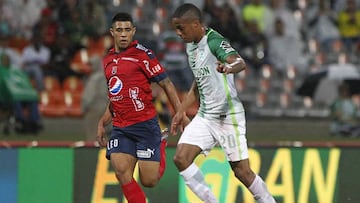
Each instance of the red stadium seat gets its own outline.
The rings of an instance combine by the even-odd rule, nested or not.
[[[86,40],[86,44],[87,50],[89,57],[92,57],[96,55],[98,56],[102,56],[106,53],[107,49],[111,46],[113,42],[111,37],[109,35],[105,35],[98,38],[92,38],[88,37]]]
[[[41,92],[40,96],[39,109],[40,113],[45,117],[61,117],[65,116],[66,110],[66,108],[64,98],[64,94],[62,90],[59,90],[55,91],[45,91]]]
[[[84,84],[82,80],[78,77],[74,76],[70,76],[64,79],[63,84],[62,88],[64,91],[75,92],[81,94],[84,88]]]
[[[84,88],[84,85],[83,80],[75,76],[69,76],[64,80],[63,85],[64,94],[66,107],[66,116],[75,117],[80,117],[82,116],[81,103],[81,99]]]
[[[65,91],[64,94],[65,103],[66,107],[66,116],[73,117],[82,117],[83,113],[81,107],[81,93],[78,93],[69,91]]]
[[[51,76],[45,76],[44,79],[44,83],[45,89],[44,91],[40,93],[39,110],[42,115],[46,117],[61,117],[65,116],[66,108],[65,109],[64,94],[60,81],[55,77]]]
[[[61,90],[62,87],[61,86],[60,81],[56,78],[52,76],[45,76],[44,78],[44,82],[45,90],[48,91],[57,91]]]
[[[78,73],[86,74],[90,74],[91,73],[91,69],[88,63],[89,59],[89,57],[88,50],[85,48],[82,49],[76,52],[74,56],[71,61],[70,65],[71,69]]]

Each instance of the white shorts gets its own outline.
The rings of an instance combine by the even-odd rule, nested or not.
[[[199,146],[202,149],[204,154],[207,155],[210,151],[217,144],[221,146],[226,155],[228,161],[238,161],[248,159],[248,150],[246,136],[245,137],[246,130],[245,121],[245,117],[244,113],[240,113],[232,115],[228,115],[223,119],[205,119],[197,115],[185,129],[180,138],[178,144],[183,143]]]

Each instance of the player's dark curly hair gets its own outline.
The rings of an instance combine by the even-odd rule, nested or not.
[[[118,21],[130,21],[133,25],[133,20],[131,15],[127,13],[119,12],[121,13],[118,13],[114,16],[112,20],[112,24]]]
[[[199,20],[201,22],[203,22],[203,19],[202,14],[199,8],[194,5],[190,3],[186,3],[184,4],[183,4],[176,9],[172,16],[172,18],[180,18],[184,16],[186,16],[186,17]]]

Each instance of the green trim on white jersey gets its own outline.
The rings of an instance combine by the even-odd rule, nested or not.
[[[217,72],[216,68],[217,66],[216,62],[218,61],[225,62],[227,56],[238,53],[235,50],[226,39],[213,29],[208,29],[205,36],[201,39],[199,43],[188,43],[186,48],[188,56],[189,64],[194,74],[198,89],[200,98],[200,106],[198,111],[198,115],[205,118],[221,118],[222,115],[230,116],[244,111],[243,105],[238,97],[234,82],[234,74],[225,74]],[[232,120],[236,124],[236,120]]]

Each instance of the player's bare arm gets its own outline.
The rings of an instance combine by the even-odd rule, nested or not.
[[[174,109],[176,116],[176,113],[181,111],[181,104],[179,99],[177,93],[176,89],[172,82],[169,78],[166,78],[158,83],[163,88],[166,93],[168,98]],[[179,114],[178,122],[176,122],[182,124],[185,123],[187,125],[190,121],[184,112],[183,114]],[[173,135],[175,135],[175,133],[170,133]]]
[[[217,62],[218,66],[217,67],[217,71],[221,73],[231,74],[232,73],[237,73],[246,69],[246,64],[242,57],[241,56],[237,54],[232,54],[234,55],[229,55],[226,59],[225,63],[221,63],[220,61]]]
[[[107,143],[107,140],[105,136],[105,126],[106,126],[111,122],[112,118],[112,114],[110,110],[110,104],[108,104],[103,115],[100,119],[98,123],[98,127],[97,134],[96,138],[100,146],[105,147]]]
[[[164,90],[171,104],[175,111],[175,112],[178,111],[178,110],[180,106],[180,101],[178,97],[176,89],[174,85],[171,80],[167,77],[158,83],[160,87],[162,87]]]
[[[190,108],[193,104],[193,103],[199,99],[199,96],[197,88],[196,82],[194,81],[189,91],[181,105],[178,111],[177,110],[172,120],[171,129],[171,134],[176,135],[179,129],[182,132],[186,125],[188,125],[190,121],[188,117],[186,115],[186,109]]]

